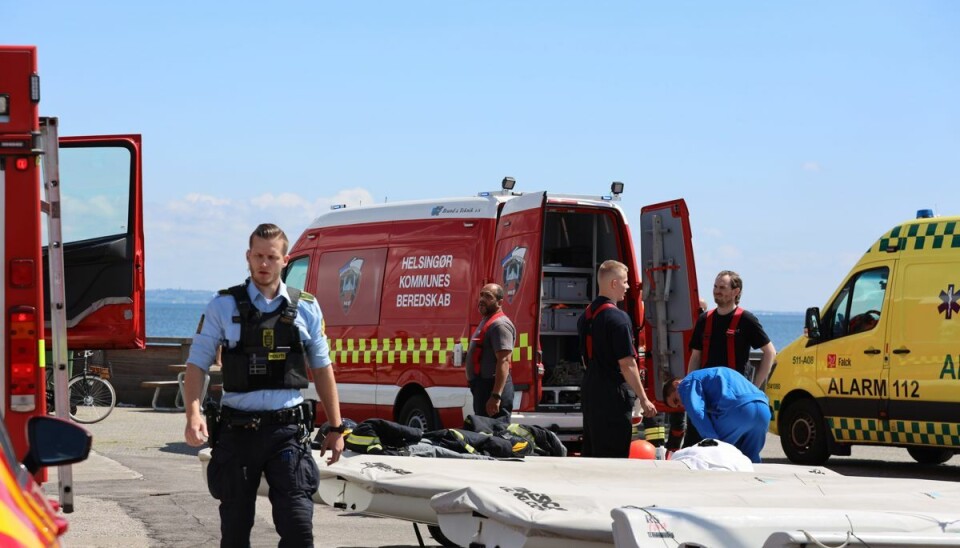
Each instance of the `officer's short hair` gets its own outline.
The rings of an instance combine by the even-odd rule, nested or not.
[[[605,280],[609,276],[615,274],[621,275],[626,279],[629,269],[624,263],[611,259],[603,262],[598,269],[598,280]]]
[[[742,290],[743,284],[742,279],[739,274],[733,271],[729,270],[723,270],[717,275],[717,279],[724,276],[729,276],[731,289],[741,289],[740,293],[735,297],[735,303],[739,304],[742,294]]]
[[[249,248],[252,248],[253,240],[254,237],[258,237],[266,240],[281,239],[283,246],[283,253],[285,256],[288,250],[289,242],[287,236],[281,228],[274,224],[270,223],[263,223],[256,227],[249,237]]]

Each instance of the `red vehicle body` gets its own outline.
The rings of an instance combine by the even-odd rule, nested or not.
[[[145,343],[144,267],[141,192],[141,144],[139,135],[62,138],[58,144],[43,142],[44,131],[57,123],[56,119],[45,119],[43,128],[38,113],[40,93],[36,48],[29,46],[0,46],[0,216],[4,233],[0,246],[3,264],[0,270],[0,304],[4,334],[0,339],[0,394],[4,419],[19,458],[26,454],[26,423],[30,417],[46,414],[45,379],[47,343],[58,344],[50,330],[50,295],[48,266],[46,210],[61,221],[63,238],[54,247],[63,251],[63,272],[54,276],[59,289],[62,283],[66,298],[56,309],[65,309],[69,347],[78,349],[117,348],[142,348]],[[56,173],[44,173],[46,184],[57,188],[61,200],[45,204],[41,182],[41,163],[52,155],[57,158]]]
[[[337,209],[318,217],[292,247],[285,282],[315,294],[321,307],[337,378],[342,416],[358,421],[378,417],[429,429],[460,426],[473,409],[463,369],[469,338],[481,319],[477,306],[479,288],[492,281],[505,287],[503,310],[516,326],[517,340],[513,353],[511,373],[516,390],[513,422],[542,425],[557,432],[564,441],[576,441],[582,433],[579,385],[582,376],[576,322],[596,294],[596,268],[606,259],[616,259],[628,265],[630,290],[622,307],[633,320],[640,349],[653,332],[644,320],[641,271],[629,226],[615,198],[507,192],[482,193],[476,197],[428,200]],[[688,331],[696,295],[683,279]],[[680,200],[674,204],[687,224],[685,208]],[[689,226],[685,224],[685,242],[689,245]]]

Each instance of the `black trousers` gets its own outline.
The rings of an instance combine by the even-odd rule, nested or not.
[[[583,440],[580,454],[585,457],[612,458],[628,458],[632,434],[632,411],[636,396],[627,383],[611,374],[593,371],[588,367],[581,388],[583,423]]]
[[[474,414],[489,417],[486,411],[486,405],[494,386],[495,379],[476,378],[469,381],[469,386],[473,399]],[[508,376],[501,396],[499,412],[491,418],[497,418],[509,423],[511,418],[514,395],[514,387],[512,382],[512,378]]]
[[[254,520],[257,491],[262,475],[266,477],[276,530],[280,536],[279,547],[313,547],[313,495],[319,486],[319,471],[308,445],[300,444],[299,425],[262,425],[259,430],[240,429],[223,427],[207,470],[208,487],[213,497],[220,501],[221,533],[221,547],[250,547],[249,539]]]

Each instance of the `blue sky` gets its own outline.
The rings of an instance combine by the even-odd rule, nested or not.
[[[148,288],[218,289],[244,278],[246,237],[258,222],[277,222],[293,238],[332,203],[350,204],[459,196],[497,188],[504,175],[517,178],[517,189],[603,195],[615,179],[627,185],[621,204],[636,227],[642,205],[680,197],[689,203],[700,287],[709,292],[716,271],[733,268],[745,277],[744,306],[759,310],[792,311],[823,305],[856,260],[881,233],[926,207],[942,215],[960,215],[960,31],[960,2],[499,2],[230,2],[86,2],[5,2],[0,43],[38,45],[43,114],[60,117],[62,134],[143,133]]]

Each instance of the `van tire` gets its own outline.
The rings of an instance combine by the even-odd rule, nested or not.
[[[407,399],[401,408],[398,417],[398,422],[404,425],[419,428],[424,432],[438,429],[439,425],[439,421],[435,410],[426,395],[418,394]]]
[[[798,464],[809,465],[823,465],[829,459],[828,432],[824,418],[816,402],[811,399],[801,399],[790,404],[781,414],[779,429],[781,444],[784,452],[790,461]]]
[[[910,455],[916,462],[921,464],[936,465],[943,464],[952,458],[954,454],[953,450],[934,447],[908,446],[906,449]]]

